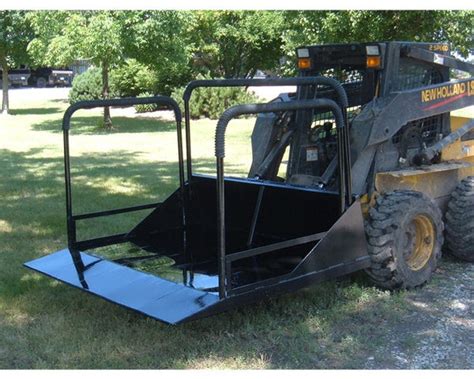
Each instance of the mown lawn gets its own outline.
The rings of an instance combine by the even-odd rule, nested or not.
[[[289,295],[180,326],[167,326],[22,268],[23,262],[66,247],[61,121],[66,104],[59,100],[17,105],[14,116],[0,118],[0,368],[363,368],[369,359],[383,364],[391,358],[379,353],[378,347],[389,342],[386,329],[403,318],[410,308],[405,292],[392,294],[372,288],[362,273],[326,283]],[[76,114],[71,140],[74,192],[74,211],[78,213],[158,201],[176,187],[176,135],[172,122],[122,116],[114,117],[115,129],[108,134],[98,130],[99,112],[87,111]],[[226,172],[243,176],[249,165],[250,149],[248,140],[253,120],[239,120],[230,125]],[[213,141],[215,121],[199,120],[193,124],[193,155],[200,172],[214,172]],[[116,218],[110,223],[84,223],[80,237],[128,230],[143,214]],[[413,336],[408,334],[406,346],[411,347]]]

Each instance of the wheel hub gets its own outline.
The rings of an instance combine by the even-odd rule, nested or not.
[[[429,260],[434,250],[435,240],[435,228],[433,222],[425,215],[420,214],[413,218],[406,230],[406,238],[404,246],[404,257],[409,268],[414,271],[417,271],[423,268]]]

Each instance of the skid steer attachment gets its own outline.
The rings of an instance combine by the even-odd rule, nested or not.
[[[260,300],[271,295],[292,291],[314,283],[369,267],[360,200],[351,195],[349,151],[345,111],[347,99],[342,88],[332,79],[316,77],[286,79],[201,81],[192,82],[185,93],[186,149],[186,180],[181,127],[181,113],[175,101],[167,97],[160,97],[80,102],[68,108],[63,119],[68,248],[26,263],[27,267],[95,295],[164,322],[174,324],[207,316],[244,304]],[[108,106],[130,106],[139,103],[155,103],[173,110],[176,118],[180,186],[164,202],[78,215],[73,215],[69,150],[70,119],[77,109]],[[242,179],[224,177],[225,133],[230,120],[244,114],[266,114],[290,111],[300,113],[311,112],[323,108],[334,115],[337,129],[339,190],[330,191],[254,178]],[[193,89],[200,87],[286,85],[313,86],[322,84],[334,87],[338,99],[311,99],[235,106],[224,112],[216,126],[216,177],[192,174],[189,103]],[[76,221],[113,215],[151,208],[150,214],[126,234],[76,241]],[[110,261],[98,255],[92,250],[105,247],[129,250],[130,256]],[[143,262],[153,263],[153,274],[136,269]]]

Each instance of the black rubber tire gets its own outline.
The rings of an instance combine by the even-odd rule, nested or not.
[[[369,216],[366,222],[366,232],[368,243],[368,250],[372,264],[366,271],[375,284],[385,289],[409,289],[417,287],[428,281],[434,272],[441,257],[441,250],[443,243],[443,232],[444,226],[440,209],[429,197],[420,192],[403,190],[399,190],[381,195],[377,198],[376,203],[369,211]],[[404,255],[410,249],[406,247],[413,237],[409,238],[409,229],[412,222],[419,215],[426,217],[434,228],[434,243],[430,257],[424,265],[418,269],[414,270],[410,267]]]
[[[40,76],[37,80],[36,84],[37,88],[42,88],[46,87],[47,81],[45,78],[41,77]]]
[[[470,262],[474,262],[474,176],[465,178],[461,181],[451,195],[446,214],[446,247],[450,254],[456,257]]]

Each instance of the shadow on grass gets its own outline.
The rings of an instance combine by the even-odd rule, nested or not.
[[[108,134],[129,133],[163,132],[176,131],[176,124],[172,121],[165,121],[157,119],[128,117],[118,116],[112,118],[113,126],[112,130],[107,130],[102,127],[103,116],[74,116],[71,120],[71,129],[72,133],[79,135]],[[32,129],[40,131],[49,131],[57,133],[62,132],[62,118],[60,119],[43,121],[32,125]]]
[[[44,108],[28,108],[14,109],[10,111],[12,115],[43,115],[54,114],[58,113],[62,110],[61,108],[51,107],[46,107]]]

